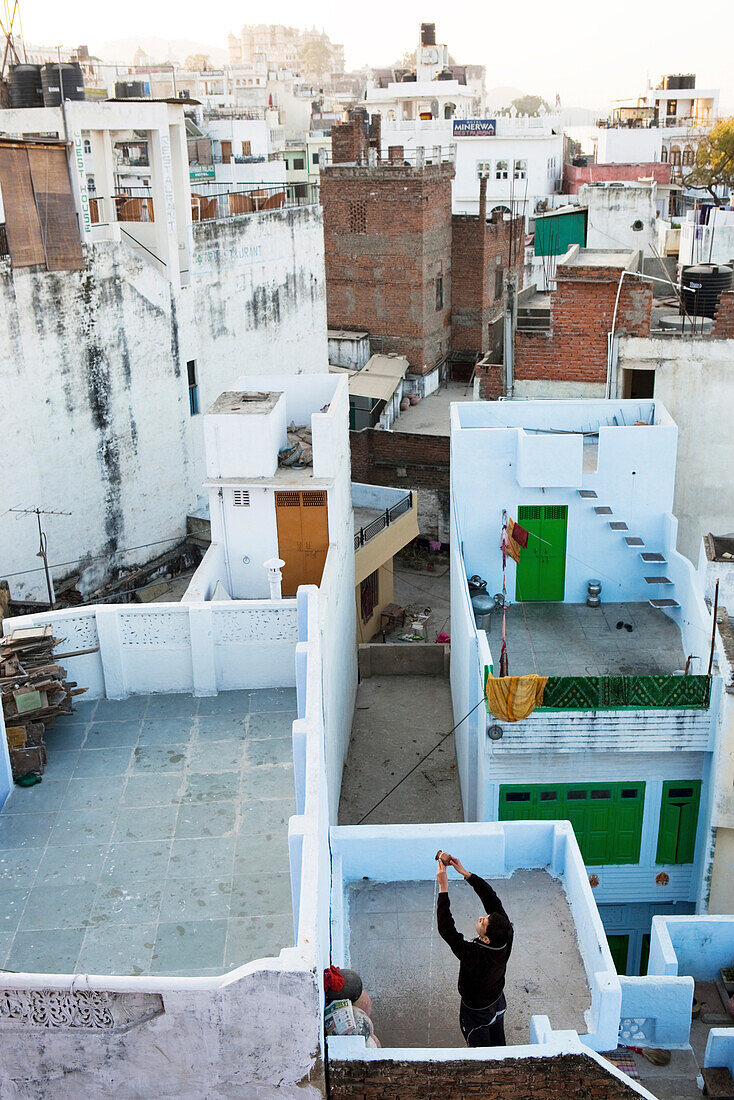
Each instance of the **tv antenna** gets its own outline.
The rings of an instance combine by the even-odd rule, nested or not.
[[[0,78],[6,78],[6,71],[9,65],[21,63],[21,59],[16,47],[14,29],[17,25],[17,37],[22,44],[23,54],[23,61],[27,60],[22,25],[19,0],[2,0],[0,11],[0,31],[5,40],[4,50]]]
[[[55,594],[48,564],[47,543],[47,537],[42,525],[41,515],[56,515],[71,516],[70,512],[55,510],[49,510],[37,508],[12,508],[7,511],[15,513],[17,518],[24,515],[35,515],[37,520],[39,539],[39,550],[36,556],[42,557],[46,581],[50,610],[55,610]]]

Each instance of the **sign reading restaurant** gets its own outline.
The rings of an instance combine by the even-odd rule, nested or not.
[[[496,136],[496,119],[453,119],[453,136],[465,136],[469,137],[476,136]]]

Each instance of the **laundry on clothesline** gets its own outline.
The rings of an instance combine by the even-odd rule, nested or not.
[[[485,685],[485,696],[490,712],[498,719],[510,722],[520,721],[528,717],[537,707],[542,705],[544,692],[548,677],[531,674],[520,676],[504,676],[496,677],[488,674]]]

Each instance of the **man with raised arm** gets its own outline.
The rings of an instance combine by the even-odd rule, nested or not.
[[[504,994],[505,973],[513,942],[513,927],[497,895],[490,885],[480,877],[467,871],[459,860],[445,852],[440,851],[437,856],[438,862],[437,878],[439,889],[437,904],[437,930],[460,962],[458,988],[461,997],[460,1024],[467,1047],[505,1046],[504,1017],[506,1002]],[[477,937],[468,941],[457,931],[450,908],[447,870],[450,865],[473,887],[486,913],[476,921]]]

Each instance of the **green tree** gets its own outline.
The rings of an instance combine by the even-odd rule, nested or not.
[[[535,95],[527,94],[513,100],[510,106],[515,108],[518,114],[537,116],[542,105],[546,111],[550,111],[550,105],[542,97]]]
[[[710,132],[698,145],[694,167],[686,177],[685,182],[687,187],[708,191],[714,201],[717,205],[727,201],[727,198],[720,198],[716,192],[716,187],[728,190],[734,190],[734,116],[717,121]]]
[[[300,48],[299,55],[304,72],[311,73],[319,77],[330,71],[332,62],[331,50],[326,44],[318,40],[314,40],[306,43]]]
[[[188,55],[184,63],[184,69],[190,71],[202,72],[208,70],[210,61],[209,57],[203,53]]]

